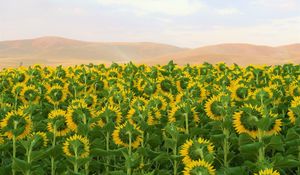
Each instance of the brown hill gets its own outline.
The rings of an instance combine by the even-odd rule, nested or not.
[[[109,43],[99,42],[87,42],[57,37],[41,37],[43,38],[9,41],[4,41],[0,42],[0,57],[1,67],[8,66],[16,66],[22,63],[25,65],[34,64],[36,63],[49,65],[62,64],[66,65],[71,64],[89,63],[92,62],[97,63],[122,62],[126,62],[130,60],[137,60],[148,59],[168,54],[180,52],[186,49],[164,44],[145,42],[136,43],[116,42]]]
[[[293,63],[300,63],[300,44],[286,45],[285,46],[273,47],[259,45],[243,44],[223,44],[207,46],[191,49],[181,48],[174,46],[164,44],[145,42],[134,43],[120,42],[113,42],[109,43],[99,42],[88,42],[57,37],[41,37],[43,38],[9,41],[4,41],[0,42],[0,67],[17,66],[21,63],[24,65],[36,64],[55,65],[61,64],[66,65],[70,65],[88,63],[100,63],[123,62],[133,61],[137,63],[158,64],[164,64],[171,60],[178,64],[199,64],[205,62],[215,63],[220,62],[225,62],[229,64],[236,63],[241,65],[254,64],[280,64],[292,62]]]
[[[296,44],[277,47],[262,46],[258,45],[242,44],[221,44],[217,45],[207,46],[176,53],[162,56],[149,60],[144,61],[150,64],[155,64],[155,60],[160,60],[161,64],[167,63],[170,59],[174,60],[177,64],[184,64],[188,63],[193,64],[197,64],[205,62],[215,63],[220,62],[225,62],[229,64],[236,63],[241,65],[254,64],[268,64],[275,65],[273,64],[294,63],[300,63],[300,44]]]

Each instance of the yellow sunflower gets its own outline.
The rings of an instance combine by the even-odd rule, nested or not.
[[[191,92],[192,97],[197,98],[198,98],[198,102],[201,102],[206,99],[207,93],[207,92],[203,85],[197,82],[192,82],[190,83],[189,83],[187,88],[188,88],[190,94]]]
[[[258,132],[257,121],[262,118],[263,115],[261,107],[253,106],[250,104],[245,104],[240,110],[240,111],[235,112],[233,116],[233,125],[237,133],[241,134],[242,133],[246,133],[252,137],[253,138],[259,137],[258,136]],[[270,127],[265,133],[267,135],[274,135],[278,134],[281,130],[281,128],[282,124],[281,119],[276,119],[272,125]],[[275,116],[270,116],[273,117]]]
[[[12,91],[12,94],[16,96],[20,96],[21,94],[22,88],[23,90],[26,85],[25,83],[16,83],[13,87],[11,93]]]
[[[258,89],[253,92],[252,97],[254,97],[254,99],[256,99],[260,101],[260,100],[264,100],[273,98],[273,92],[271,88],[271,86],[269,87],[265,87]]]
[[[20,99],[21,99],[23,103],[28,103],[32,102],[37,103],[39,102],[40,96],[39,92],[36,87],[35,87],[31,85],[29,86],[24,86],[21,91],[20,95]]]
[[[113,140],[116,145],[127,147],[129,146],[129,138],[128,134],[130,131],[132,140],[131,139],[132,146],[134,149],[138,148],[143,140],[141,134],[142,136],[143,132],[137,125],[128,123],[129,122],[125,122],[125,123],[116,127],[112,134]]]
[[[70,131],[68,127],[67,128],[66,115],[66,111],[59,109],[58,110],[54,110],[49,113],[48,115],[48,119],[47,128],[49,132],[54,133],[55,131],[55,135],[58,136],[65,136]],[[56,125],[56,130],[54,130],[54,125]]]
[[[153,97],[152,95],[148,102],[148,106],[151,108],[155,108],[159,110],[166,110],[167,106],[167,102],[166,102],[165,98],[162,98],[164,97],[158,95],[154,95]]]
[[[131,106],[139,107],[143,107],[147,105],[148,103],[148,102],[145,98],[141,97],[134,97],[132,101],[130,103]]]
[[[171,104],[171,110],[169,111],[168,120],[171,123],[178,121],[185,121],[185,115],[188,115],[189,120],[191,117],[192,119],[192,121],[196,123],[199,123],[200,119],[196,111],[195,112],[195,107],[191,107],[185,103],[180,104],[176,104],[175,103]]]
[[[87,107],[87,104],[85,103],[84,102],[81,106],[80,102],[78,106],[74,105],[69,106],[67,111],[66,118],[66,122],[69,129],[73,131],[77,132],[78,126],[80,124],[88,124],[88,121],[92,118],[94,118],[99,115],[98,114],[94,109]],[[89,123],[90,127],[94,125],[96,123]]]
[[[197,160],[199,161],[195,161],[186,166],[185,167],[183,171],[183,175],[189,175],[200,174],[215,175],[216,173],[214,168],[213,165],[203,160]]]
[[[261,170],[257,173],[254,173],[254,175],[280,175],[280,174],[276,169],[274,172],[273,168],[266,168],[268,169]]]
[[[54,105],[58,105],[60,103],[65,101],[67,97],[67,91],[63,87],[56,85],[55,85],[51,87],[49,86],[47,87],[47,91],[46,98],[48,101],[50,103]]]
[[[171,93],[175,86],[176,85],[173,79],[174,78],[168,77],[164,77],[162,76],[158,78],[158,83],[157,88],[159,92],[166,93]]]
[[[98,122],[98,124],[100,127],[104,127],[106,123],[107,123],[111,121],[117,124],[117,125],[121,124],[122,120],[122,115],[120,111],[119,107],[111,105],[107,106],[109,107],[103,107],[99,113],[100,119]]]
[[[294,83],[289,86],[289,91],[288,91],[290,95],[290,96],[295,97],[296,96],[300,96],[300,88],[298,84]]]
[[[75,135],[72,136],[68,138],[67,139],[63,144],[63,150],[64,154],[68,157],[72,157],[73,158],[77,156],[75,155],[79,156],[76,158],[86,158],[89,156],[90,152],[90,146],[88,138],[80,135],[75,134]]]
[[[234,83],[230,88],[231,94],[231,98],[237,101],[242,101],[247,100],[251,92],[249,88],[242,84],[240,84]]]
[[[182,145],[182,149],[180,151],[180,155],[183,156],[183,163],[187,166],[193,162],[199,160],[204,160],[207,158],[211,159],[205,161],[212,161],[211,156],[212,158],[214,155],[214,147],[212,143],[210,141],[200,137],[197,141],[189,140],[188,140]],[[211,157],[208,157],[209,154]]]
[[[288,113],[287,113],[289,117],[289,119],[292,124],[295,124],[296,120],[296,119],[298,116],[294,111],[294,109],[298,109],[299,108],[300,110],[300,96],[295,96],[292,101],[291,104],[290,108],[288,109]]]
[[[206,102],[204,107],[205,107],[204,109],[206,113],[207,116],[213,120],[221,120],[222,118],[220,111],[221,108],[223,108],[223,106],[221,102],[221,95],[216,95],[214,96],[213,96]]]
[[[39,132],[35,132],[30,135],[30,137],[37,140],[37,141],[40,140],[41,140],[43,146],[46,147],[48,143],[48,139],[46,133],[44,132],[37,131]]]
[[[19,140],[25,138],[28,134],[29,136],[32,126],[32,122],[29,116],[25,114],[24,114],[23,110],[14,110],[12,111],[7,113],[3,120],[2,120],[0,124],[2,131],[4,131],[4,135],[11,139],[12,139],[14,135],[18,141]]]

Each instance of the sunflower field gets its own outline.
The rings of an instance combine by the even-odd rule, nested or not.
[[[104,65],[82,65],[67,67],[50,67],[38,65],[24,67],[3,69],[0,74],[0,174],[51,175],[75,174],[92,175],[233,175],[287,175],[300,174],[300,65],[289,64],[272,66],[250,66],[227,65],[223,63],[179,66],[170,61],[167,65],[158,66],[137,65],[132,63]]]

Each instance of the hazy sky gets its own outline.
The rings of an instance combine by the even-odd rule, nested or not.
[[[140,41],[158,42],[171,44],[186,47],[196,47],[204,45],[231,42],[238,42],[258,44],[277,45],[296,43],[300,43],[300,0],[0,0],[0,40],[6,40],[30,38],[45,36],[59,36],[76,39],[91,41],[127,41],[131,42]]]

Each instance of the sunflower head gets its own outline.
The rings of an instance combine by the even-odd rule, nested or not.
[[[119,107],[110,105],[111,106],[106,107],[103,107],[99,113],[100,121],[99,119],[98,124],[100,127],[104,127],[107,123],[114,123],[118,125],[121,124],[122,120],[122,115],[120,111]]]
[[[34,143],[35,148],[36,147],[40,147],[39,148],[43,146],[46,147],[48,143],[48,139],[46,133],[44,132],[42,132],[38,131],[40,132],[35,132],[31,134],[30,134],[29,138],[30,137]]]
[[[281,128],[282,124],[281,119],[276,119],[276,115],[272,115],[264,116],[261,108],[250,104],[245,104],[240,110],[234,113],[233,120],[233,125],[237,133],[241,134],[242,133],[246,133],[250,135],[251,137],[256,138],[258,135],[258,129],[260,125],[260,123],[264,120],[269,119],[268,125],[263,125],[264,129],[265,135],[274,135],[278,134],[281,130]]]
[[[40,96],[39,92],[36,87],[29,85],[31,86],[25,86],[22,90],[20,94],[21,95],[20,97],[23,103],[33,103],[31,102],[37,103],[39,102]]]
[[[7,113],[5,117],[1,122],[0,125],[3,132],[4,130],[4,135],[11,139],[14,137],[18,140],[25,138],[28,134],[29,136],[32,126],[32,122],[28,115],[24,114],[23,110],[14,110],[12,111]]]
[[[199,161],[195,161],[186,166],[185,167],[183,171],[183,175],[197,175],[201,174],[206,175],[215,175],[216,173],[214,168],[212,164],[209,163],[204,160],[197,160]]]
[[[180,151],[181,156],[183,156],[183,160],[182,160],[185,165],[188,165],[193,162],[199,160],[204,160],[210,162],[212,162],[214,158],[214,148],[213,144],[209,141],[205,139],[201,138],[198,138],[198,140],[188,140],[182,145],[182,149]]]
[[[142,141],[142,136],[143,132],[138,126],[134,124],[130,124],[129,122],[125,122],[125,123],[116,127],[112,134],[113,140],[115,144],[120,146],[127,147],[129,146],[129,138],[131,138],[132,148],[138,148],[143,140]]]
[[[172,105],[171,103],[171,110],[169,111],[168,120],[170,123],[179,122],[180,125],[184,126],[184,123],[182,122],[186,121],[186,116],[190,122],[188,123],[191,123],[198,124],[200,120],[199,116],[195,110],[195,107],[193,107],[190,105],[189,105],[186,103],[177,104],[173,103]]]
[[[49,113],[48,116],[48,120],[47,127],[48,131],[54,134],[55,132],[55,136],[65,136],[70,131],[67,125],[66,118],[66,111],[59,109],[58,110],[54,110]]]
[[[78,126],[81,125],[85,125],[90,127],[94,125],[96,121],[92,121],[92,118],[94,118],[98,116],[98,112],[97,112],[93,109],[88,107],[86,103],[84,102],[85,103],[80,103],[76,105],[72,105],[68,107],[67,113],[66,116],[67,127],[73,131],[77,132]]]
[[[218,96],[214,96],[209,99],[205,104],[205,109],[204,109],[206,113],[207,116],[213,120],[220,120],[222,119],[222,115],[221,111],[224,109],[223,105],[221,101],[221,97],[219,94]]]
[[[46,100],[47,98],[48,102],[54,105],[58,105],[60,103],[65,101],[67,97],[67,91],[63,87],[56,85],[55,85],[51,87],[49,86],[47,89]]]
[[[67,139],[63,144],[63,151],[66,157],[76,158],[77,155],[77,159],[83,158],[87,158],[89,156],[90,152],[90,146],[88,138],[80,135],[76,135],[76,134],[68,138]]]
[[[254,173],[254,175],[280,175],[280,174],[277,170],[273,170],[273,168],[266,168],[268,169],[261,170],[257,173]]]
[[[231,98],[237,101],[243,101],[247,100],[250,94],[250,89],[244,85],[242,84],[234,83],[236,84],[233,84],[230,88],[231,94]]]

